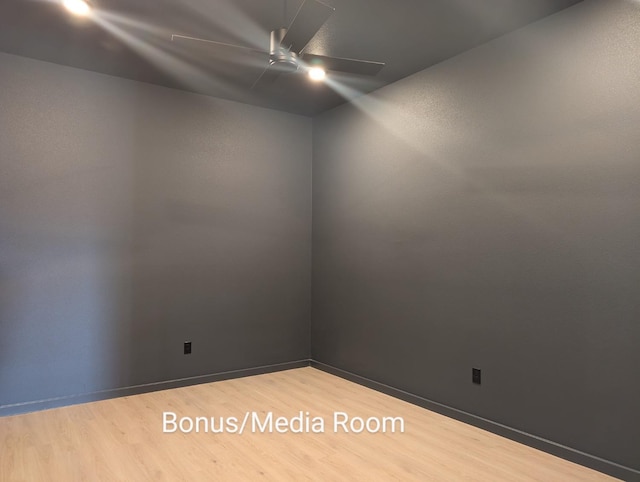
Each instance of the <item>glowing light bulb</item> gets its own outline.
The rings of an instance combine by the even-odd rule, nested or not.
[[[63,0],[63,4],[66,9],[71,13],[78,16],[86,16],[91,12],[91,8],[87,2],[83,0]]]
[[[308,74],[311,79],[315,81],[320,81],[324,79],[326,75],[326,73],[324,69],[318,67],[314,67],[309,70]]]

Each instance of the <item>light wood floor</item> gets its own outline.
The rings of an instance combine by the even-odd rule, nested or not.
[[[16,416],[0,418],[0,481],[179,480],[201,481],[218,480],[320,480],[324,481],[347,480],[527,481],[564,481],[615,480],[602,474],[311,368],[287,371],[103,401]],[[243,416],[245,411],[272,412],[278,416],[294,417],[301,411],[326,418],[325,434],[263,434],[162,433],[162,412],[171,410],[181,416]],[[400,416],[405,418],[405,433],[333,433],[333,411],[364,417]]]

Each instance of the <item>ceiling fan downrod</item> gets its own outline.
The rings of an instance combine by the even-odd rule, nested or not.
[[[282,44],[282,42],[287,32],[287,28],[280,28],[270,32],[270,41],[269,64],[272,67],[283,73],[291,73],[297,71],[299,67],[298,55]]]

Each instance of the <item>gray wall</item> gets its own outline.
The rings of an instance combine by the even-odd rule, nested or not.
[[[7,55],[0,53],[0,405],[10,404],[303,359],[309,356],[311,230],[311,119]],[[183,356],[183,341],[193,341],[193,355]]]
[[[314,119],[312,357],[321,362],[630,467],[640,470],[640,128],[640,3],[632,1],[588,1],[410,77]],[[471,384],[471,367],[483,369],[483,385]]]

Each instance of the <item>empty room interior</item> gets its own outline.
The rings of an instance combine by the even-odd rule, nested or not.
[[[175,480],[640,481],[640,0],[1,0],[0,5],[0,481]]]

